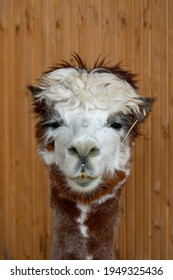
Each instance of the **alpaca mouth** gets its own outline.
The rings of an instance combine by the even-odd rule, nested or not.
[[[76,183],[81,186],[84,187],[86,187],[89,183],[92,179],[93,180],[93,178],[90,178],[92,177],[86,175],[82,173],[82,174],[75,179]]]
[[[82,180],[86,180],[93,179],[93,178],[85,173],[86,172],[81,172],[79,176],[78,175],[77,179]]]
[[[80,186],[81,187],[85,187],[89,186],[91,182],[97,179],[97,177],[93,177],[88,175],[84,172],[81,172],[79,176],[71,178],[70,179],[74,181],[76,185]]]

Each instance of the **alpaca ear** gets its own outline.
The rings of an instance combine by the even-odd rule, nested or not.
[[[41,90],[40,88],[35,86],[30,85],[27,87],[28,89],[32,94],[33,98],[37,97],[38,94],[42,92],[42,88]]]
[[[38,95],[43,91],[41,88],[34,86],[30,85],[27,87],[30,92],[31,92],[33,99],[32,106],[33,104],[34,112],[39,116],[46,116],[48,112],[48,106],[46,106],[45,101],[46,100],[40,100]]]
[[[140,122],[145,121],[143,120],[147,117],[149,113],[152,109],[153,104],[155,100],[154,98],[146,97],[142,97],[139,99],[143,101],[143,104],[139,105],[139,111],[136,115],[138,121]]]

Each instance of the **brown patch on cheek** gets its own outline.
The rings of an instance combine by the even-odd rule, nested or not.
[[[37,142],[40,148],[43,149],[45,145],[44,144],[44,138],[45,130],[41,124],[39,123],[37,123],[36,126],[36,136]]]
[[[49,151],[53,151],[54,149],[54,141],[50,139],[47,144],[46,142],[45,144],[45,134],[48,127],[46,124],[46,123],[50,118],[53,111],[53,105],[48,105],[45,100],[41,100],[43,101],[35,101],[34,106],[34,110],[36,114],[38,119],[35,127],[36,131],[35,133],[38,145],[41,149],[45,149],[45,148]]]
[[[45,145],[45,148],[49,151],[54,151],[55,147],[54,146],[54,140],[53,140],[49,142]]]
[[[46,144],[45,141],[45,129],[43,125],[39,123],[36,126],[36,137],[38,145],[41,149],[46,149],[48,151],[54,151],[54,140],[49,140]]]

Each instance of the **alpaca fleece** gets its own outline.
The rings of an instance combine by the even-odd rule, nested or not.
[[[64,193],[65,185],[65,179],[58,169],[54,166],[50,166],[50,176],[55,179],[51,181],[51,198],[54,215],[52,250],[52,257],[55,259],[75,259],[73,260],[80,259],[113,259],[114,253],[114,247],[111,245],[114,243],[115,235],[115,230],[118,220],[118,199],[120,195],[121,189],[114,189],[115,186],[119,186],[117,182],[124,184],[125,174],[120,173],[118,177],[116,176],[111,179],[105,178],[103,193],[99,191],[98,193],[95,192],[87,198],[82,194],[78,193],[75,197],[70,197]],[[106,196],[104,192],[110,194]]]
[[[151,110],[154,100],[140,95],[135,83],[134,75],[118,66],[108,67],[104,65],[104,60],[96,62],[92,70],[87,67],[76,53],[74,56],[76,63],[72,64],[65,62],[40,77],[38,86],[29,86],[33,99],[33,103],[37,117],[36,130],[36,136],[40,155],[41,155],[49,173],[51,190],[51,202],[53,215],[52,236],[52,259],[114,259],[114,252],[115,232],[118,219],[118,202],[122,187],[130,173],[131,166],[132,144],[139,133],[139,126]]]

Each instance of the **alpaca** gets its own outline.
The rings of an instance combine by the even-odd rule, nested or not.
[[[132,143],[139,134],[139,124],[146,118],[152,107],[154,99],[140,96],[134,80],[134,75],[127,71],[122,69],[119,64],[113,67],[104,66],[104,61],[97,61],[92,69],[87,68],[80,57],[75,53],[75,65],[65,62],[45,73],[41,76],[38,86],[28,86],[32,94],[35,112],[39,118],[36,125],[36,136],[40,153],[47,168],[51,184],[51,203],[53,215],[52,236],[52,259],[71,260],[93,259],[97,260],[114,258],[115,232],[118,220],[118,202],[122,187],[130,172],[132,149]]]

